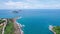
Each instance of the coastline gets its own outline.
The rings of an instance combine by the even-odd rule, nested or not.
[[[57,33],[53,31],[53,27],[55,26],[49,25],[49,30],[53,32],[55,34]]]
[[[13,20],[15,29],[15,31],[16,29],[15,34],[19,33],[17,34],[23,34],[23,30],[21,29],[22,27],[22,25],[15,20],[18,20],[14,18]]]
[[[23,30],[21,29],[22,27],[22,25],[16,21],[16,23],[19,27],[20,31],[21,34],[23,34]]]

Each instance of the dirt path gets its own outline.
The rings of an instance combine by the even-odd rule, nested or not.
[[[6,19],[3,20],[6,20],[6,22],[4,22],[4,25],[2,30],[2,34],[4,34],[4,31],[7,24],[7,21]]]

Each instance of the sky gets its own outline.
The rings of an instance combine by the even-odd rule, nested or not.
[[[60,9],[60,0],[0,0],[0,9]]]

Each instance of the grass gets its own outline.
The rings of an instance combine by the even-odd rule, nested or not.
[[[0,24],[6,21],[4,20],[0,20]]]
[[[2,34],[2,30],[3,26],[0,26],[0,34]]]
[[[3,28],[3,26],[0,26],[0,28]]]
[[[1,26],[0,27],[0,34],[2,34],[3,25]],[[6,21],[1,19],[0,22],[0,24]]]
[[[56,34],[60,34],[60,26],[55,26],[53,29],[53,31],[57,32],[56,33]]]
[[[0,34],[2,34],[2,29],[0,29]]]
[[[12,21],[9,21],[9,22],[6,27],[5,29],[5,33],[3,34],[14,34],[14,25]]]

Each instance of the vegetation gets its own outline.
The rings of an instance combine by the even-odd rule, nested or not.
[[[7,25],[5,29],[5,33],[3,34],[14,34],[14,25],[12,21],[10,19],[9,22]]]
[[[56,33],[56,34],[60,34],[60,26],[55,26],[54,28],[53,26],[53,31],[57,32]]]
[[[1,25],[0,28],[0,34],[2,34],[3,25]],[[0,20],[0,24],[6,21],[1,19]]]
[[[4,20],[0,20],[0,24],[6,21]]]
[[[0,29],[0,34],[2,34],[2,29]]]
[[[3,26],[0,26],[0,34],[2,34],[2,30]]]

